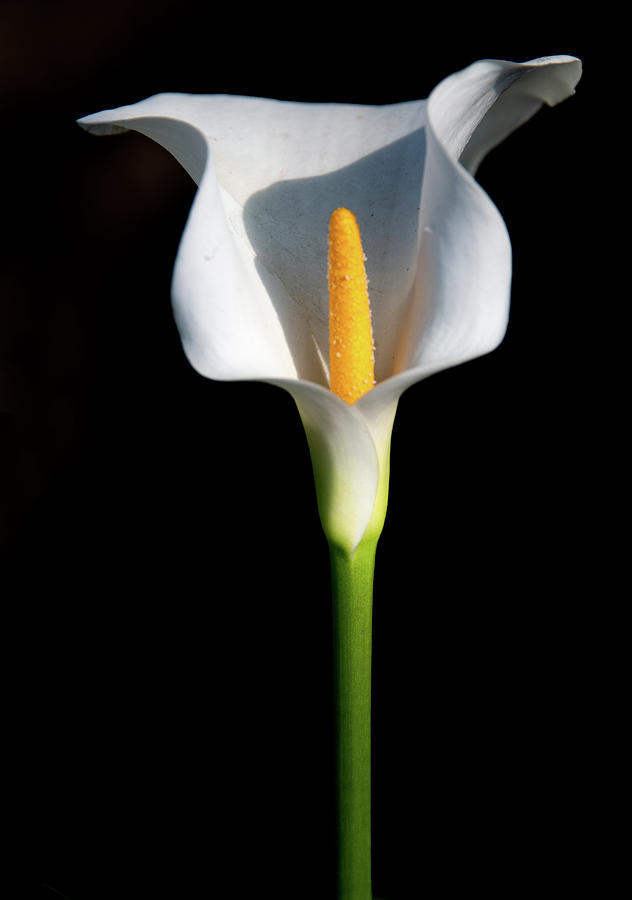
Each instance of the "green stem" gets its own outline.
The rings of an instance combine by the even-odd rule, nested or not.
[[[334,620],[334,648],[337,722],[337,769],[339,876],[338,900],[371,900],[371,666],[373,578],[377,538],[363,541],[352,556],[341,548],[330,545]]]

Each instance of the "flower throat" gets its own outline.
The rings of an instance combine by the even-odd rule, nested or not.
[[[367,280],[359,226],[353,213],[343,207],[332,212],[329,227],[328,276],[329,286],[329,344],[330,390],[349,404],[353,404],[375,385],[374,368],[374,348]]]

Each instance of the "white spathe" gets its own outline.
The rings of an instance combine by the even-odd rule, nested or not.
[[[173,307],[185,353],[196,370],[211,379],[268,381],[287,389],[295,399],[308,436],[314,466],[321,519],[329,540],[352,553],[365,534],[379,535],[386,507],[390,435],[399,396],[407,387],[433,373],[491,351],[502,341],[508,320],[511,273],[511,245],[500,213],[472,176],[485,154],[545,104],[553,105],[572,94],[581,74],[581,62],[571,56],[554,56],[521,63],[482,60],[440,82],[428,99],[382,106],[298,103],[228,95],[161,94],[127,107],[86,116],[78,122],[92,133],[111,134],[133,129],[156,140],[176,157],[199,186],[177,255],[172,285]],[[367,262],[376,349],[376,387],[351,407],[328,390],[327,232],[330,213],[342,205],[352,210],[359,221]]]

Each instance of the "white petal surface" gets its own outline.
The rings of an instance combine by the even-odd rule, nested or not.
[[[241,378],[264,377],[297,377],[328,385],[327,229],[331,210],[343,204],[354,211],[361,225],[371,287],[374,328],[379,337],[378,379],[391,375],[400,322],[414,280],[417,251],[417,227],[423,170],[425,101],[418,101],[381,107],[291,103],[246,97],[162,94],[132,106],[85,117],[79,124],[96,133],[111,133],[122,128],[137,130],[155,139],[175,155],[201,186],[194,210],[184,233],[174,280],[174,303],[188,358],[201,373],[214,378]],[[262,311],[254,317],[253,341],[246,331],[245,356],[253,361],[240,375],[242,357],[230,370],[223,345],[240,339],[235,327],[219,328],[213,306],[220,306],[222,318],[230,309],[236,325],[253,317],[253,305]],[[287,344],[283,352],[275,339],[271,355],[253,345],[257,333],[267,343],[275,334]],[[200,233],[210,212],[213,232]],[[245,298],[244,286],[250,286],[251,305]]]
[[[432,92],[427,105],[426,159],[420,216],[420,247],[416,281],[395,367],[398,375],[375,388],[387,403],[409,385],[433,373],[494,350],[503,339],[508,321],[511,277],[511,245],[502,216],[460,160],[469,154],[471,164],[480,162],[486,151],[529,117],[545,102],[555,103],[572,93],[581,71],[580,61],[567,57],[552,57],[520,64],[491,61],[477,63],[445,80]],[[371,402],[374,406],[381,402],[376,396]]]

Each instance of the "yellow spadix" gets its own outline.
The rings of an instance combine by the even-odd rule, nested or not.
[[[375,385],[374,368],[374,349],[367,279],[359,226],[353,213],[343,207],[333,211],[330,219],[328,267],[329,287],[329,343],[330,389],[349,404],[353,404]]]

